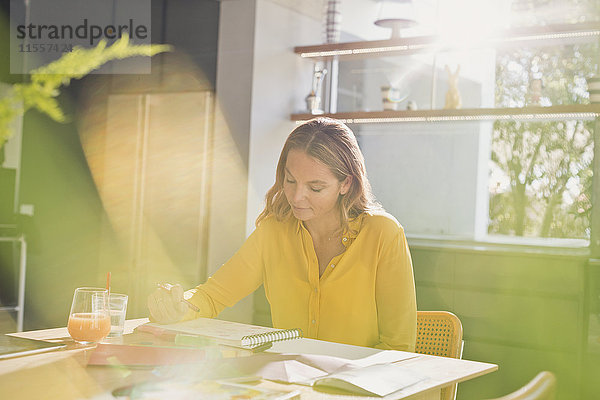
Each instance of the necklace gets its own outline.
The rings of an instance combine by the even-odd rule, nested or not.
[[[330,241],[335,238],[339,237],[341,234],[341,228],[337,228],[329,235],[328,240],[329,241]]]

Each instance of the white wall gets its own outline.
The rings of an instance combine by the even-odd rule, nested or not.
[[[246,222],[248,235],[254,228],[254,221],[264,206],[264,195],[274,182],[276,165],[283,145],[288,135],[295,127],[296,123],[290,120],[290,113],[305,110],[304,98],[310,93],[313,65],[311,61],[303,60],[292,51],[300,42],[321,43],[321,21],[267,0],[258,0],[257,4],[254,52],[252,101],[250,141],[248,201]]]
[[[243,243],[246,237],[245,221],[246,217],[246,196],[248,184],[247,168],[251,107],[253,63],[253,50],[255,23],[255,0],[229,0],[221,2],[219,25],[219,36],[217,66],[216,98],[212,162],[208,253],[207,258],[208,274],[210,275],[232,256]],[[239,303],[236,307],[226,310],[221,314],[221,318],[243,322],[252,322],[252,303],[250,298]]]
[[[217,72],[217,97],[215,131],[215,149],[213,167],[211,205],[211,219],[208,264],[210,274],[231,257],[254,228],[254,221],[263,208],[264,195],[274,182],[276,164],[284,141],[296,124],[289,119],[291,112],[304,110],[304,98],[310,92],[313,62],[303,60],[292,51],[294,47],[303,43],[321,43],[321,15],[312,17],[283,1],[251,0],[229,0],[221,2]],[[234,307],[223,312],[220,318],[251,323],[253,314],[253,299],[249,296]]]

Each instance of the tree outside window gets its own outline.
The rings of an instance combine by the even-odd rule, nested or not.
[[[590,239],[590,222],[593,149],[593,121],[562,121],[524,122],[511,120],[494,122],[490,168],[490,200],[488,233],[521,236]],[[544,106],[589,103],[586,79],[597,72],[598,46],[593,43],[584,43],[542,48],[512,48],[498,52],[496,74],[496,107]]]

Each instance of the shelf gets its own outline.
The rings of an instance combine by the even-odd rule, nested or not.
[[[427,122],[464,121],[509,120],[531,121],[542,120],[567,120],[571,119],[590,120],[600,117],[600,104],[576,105],[562,105],[546,107],[500,108],[449,109],[404,111],[371,111],[345,112],[316,115],[305,113],[291,114],[291,121],[304,121],[321,116],[334,118],[346,123],[356,124],[365,123]]]
[[[294,47],[294,52],[305,58],[320,60],[327,60],[335,57],[344,58],[360,58],[375,54],[390,56],[412,54],[428,50],[432,51],[453,50],[451,46],[442,44],[439,36],[421,36],[405,38],[370,41],[364,41]],[[575,39],[581,39],[585,40],[596,39],[600,38],[600,23],[592,23],[553,25],[525,28],[515,28],[501,32],[479,44],[478,46],[512,44],[517,44],[521,46],[528,43],[544,40],[544,45],[554,45],[558,42],[563,42],[567,39],[571,42]]]

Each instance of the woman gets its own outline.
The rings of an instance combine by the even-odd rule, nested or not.
[[[164,285],[149,296],[148,305],[153,319],[163,324],[198,317],[215,317],[226,307],[231,306],[263,284],[270,304],[273,326],[280,329],[301,328],[305,337],[370,347],[414,351],[416,334],[416,301],[411,258],[402,227],[375,202],[367,179],[363,156],[351,130],[340,122],[327,118],[316,118],[297,127],[288,137],[278,162],[275,183],[266,196],[266,205],[256,222],[256,228],[237,253],[203,284],[188,292],[185,297],[198,308],[198,312],[190,311],[182,301],[183,291],[180,286]]]

